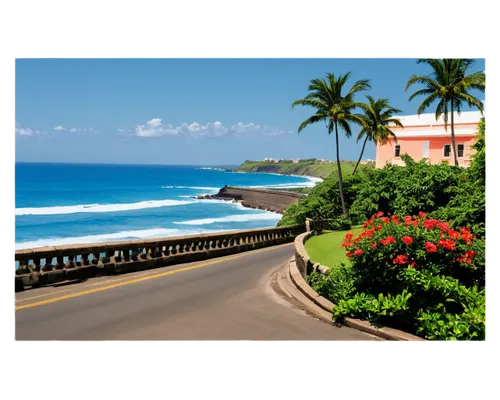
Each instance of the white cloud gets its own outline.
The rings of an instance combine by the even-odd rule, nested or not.
[[[24,136],[31,136],[40,133],[38,130],[33,130],[27,127],[17,127],[15,128],[15,132],[17,135]]]
[[[190,124],[184,123],[178,126],[174,126],[170,124],[164,124],[160,118],[154,118],[143,125],[138,125],[135,129],[135,135],[142,137],[175,136],[179,135],[199,137],[202,136],[208,137],[235,136],[242,136],[252,134],[262,134],[272,136],[289,133],[285,130],[277,128],[272,128],[266,125],[262,126],[252,123],[244,124],[240,122],[230,127],[226,127],[219,121],[211,122],[204,124],[194,122]]]
[[[95,133],[96,131],[92,128],[87,129],[85,128],[67,128],[60,125],[54,128],[55,131],[69,131],[70,133],[85,132],[91,132]]]

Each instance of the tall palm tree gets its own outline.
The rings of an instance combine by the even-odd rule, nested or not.
[[[352,135],[351,129],[349,123],[356,123],[362,126],[362,116],[358,114],[353,114],[354,109],[360,105],[354,101],[355,95],[360,92],[371,88],[369,80],[357,80],[344,96],[342,91],[346,82],[350,76],[350,72],[343,75],[338,75],[338,77],[331,73],[327,74],[326,79],[312,79],[308,88],[308,93],[305,98],[292,102],[292,108],[298,105],[312,107],[316,109],[316,113],[311,116],[302,122],[298,129],[298,134],[307,126],[321,121],[325,123],[330,135],[335,129],[337,167],[340,195],[341,203],[344,217],[348,216],[344,198],[342,175],[339,152],[339,140],[338,129],[339,125],[348,138]]]
[[[366,144],[368,140],[372,141],[376,144],[378,143],[385,144],[391,136],[398,142],[395,134],[390,128],[390,124],[404,128],[399,119],[393,117],[396,114],[402,114],[401,110],[393,108],[389,103],[388,99],[384,98],[380,98],[376,100],[370,96],[366,96],[368,100],[368,104],[361,103],[359,106],[364,112],[363,121],[364,121],[362,130],[359,132],[357,142],[364,136],[365,138],[359,159],[353,171],[353,175],[354,175],[362,158]]]
[[[410,101],[417,96],[426,96],[420,105],[417,112],[418,116],[433,103],[437,100],[439,101],[435,113],[436,121],[442,114],[444,120],[445,128],[447,131],[448,121],[448,114],[450,111],[451,119],[451,136],[455,165],[458,165],[457,151],[455,143],[454,122],[454,111],[460,114],[463,103],[467,103],[471,107],[476,107],[483,114],[483,106],[480,100],[470,94],[470,90],[477,90],[484,93],[485,89],[485,74],[483,71],[467,74],[468,70],[473,66],[475,60],[469,59],[419,59],[416,63],[424,63],[430,66],[432,70],[429,76],[421,76],[415,75],[411,76],[407,83],[405,91],[415,83],[423,84],[425,88],[419,90],[412,94],[409,99]]]

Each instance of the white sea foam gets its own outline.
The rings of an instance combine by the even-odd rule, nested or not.
[[[161,186],[161,188],[166,189],[170,189],[174,188],[179,189],[184,189],[203,190],[218,191],[219,189],[220,188],[210,187],[201,187],[195,186],[197,187],[185,186]]]
[[[261,221],[279,221],[281,218],[281,214],[274,213],[270,212],[264,213],[252,213],[231,215],[223,217],[213,218],[208,218],[192,220],[176,222],[173,224],[186,225],[204,225],[223,222],[238,222]]]
[[[15,213],[16,216],[27,215],[49,215],[62,214],[85,213],[97,213],[108,212],[127,211],[163,207],[183,205],[195,203],[195,201],[179,200],[150,200],[135,203],[113,204],[93,204],[69,206],[38,207],[24,208],[16,208]]]
[[[157,228],[153,229],[125,231],[107,234],[82,236],[78,237],[51,238],[39,239],[35,241],[20,242],[15,244],[15,249],[37,248],[37,247],[79,244],[96,243],[113,241],[141,239],[158,238],[177,236],[192,235],[223,231],[225,230],[208,230],[199,228],[183,229],[172,229]]]

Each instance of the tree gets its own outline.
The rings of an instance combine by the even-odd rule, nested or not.
[[[354,109],[360,105],[354,101],[355,95],[360,92],[371,88],[369,80],[357,80],[346,94],[342,96],[342,91],[347,81],[350,76],[350,72],[343,75],[338,75],[338,77],[331,73],[327,74],[326,79],[312,79],[308,88],[308,93],[305,98],[292,102],[292,108],[298,105],[312,107],[316,109],[316,113],[311,116],[302,122],[298,129],[298,134],[308,125],[320,122],[325,122],[329,135],[335,130],[337,167],[340,196],[343,214],[346,218],[348,215],[344,197],[342,174],[339,151],[339,140],[338,129],[339,125],[347,137],[351,137],[352,133],[349,123],[355,123],[361,125],[363,121],[361,115],[353,113]]]
[[[485,75],[483,71],[467,74],[469,69],[473,66],[475,60],[469,59],[419,59],[416,63],[424,63],[430,66],[432,70],[431,74],[427,76],[412,75],[408,81],[405,90],[407,91],[409,87],[416,83],[422,84],[424,88],[417,91],[410,96],[410,101],[417,96],[426,96],[420,105],[417,112],[418,116],[433,103],[439,101],[435,113],[436,121],[442,114],[446,131],[448,123],[448,114],[450,111],[451,119],[451,136],[455,165],[458,165],[457,151],[455,143],[454,122],[454,111],[460,114],[463,104],[466,103],[471,107],[476,107],[483,114],[483,106],[480,100],[470,94],[470,90],[477,90],[484,93],[485,89]]]
[[[364,112],[363,121],[364,121],[362,130],[359,132],[357,142],[364,136],[365,138],[359,159],[353,171],[353,175],[355,174],[364,152],[366,144],[368,140],[372,141],[376,144],[378,143],[385,144],[391,136],[397,141],[396,135],[390,128],[391,124],[404,128],[399,119],[393,117],[396,114],[400,114],[403,112],[390,106],[388,99],[382,98],[375,100],[370,96],[366,96],[368,100],[368,104],[359,104],[359,106]]]

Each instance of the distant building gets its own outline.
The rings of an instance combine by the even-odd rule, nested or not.
[[[448,116],[448,126],[446,131],[442,115],[437,122],[434,114],[427,114],[404,116],[399,118],[405,129],[398,127],[391,127],[397,138],[397,145],[392,138],[386,144],[376,144],[376,168],[383,168],[387,162],[397,165],[405,165],[400,155],[407,154],[417,161],[426,159],[433,164],[444,163],[451,164],[455,163],[451,143],[451,115]],[[466,167],[470,166],[471,156],[475,151],[470,147],[475,141],[477,133],[477,125],[482,116],[478,110],[469,112],[454,113],[454,123],[455,141],[457,148],[457,156],[460,166]]]

